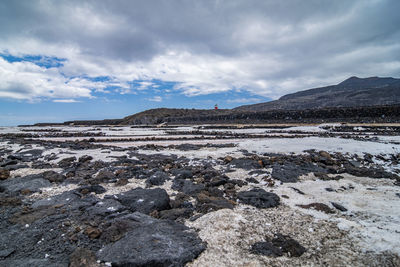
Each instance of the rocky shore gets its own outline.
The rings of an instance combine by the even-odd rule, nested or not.
[[[400,150],[397,126],[377,126],[321,125],[304,127],[236,128],[217,127],[152,129],[122,128],[118,131],[111,131],[107,128],[43,128],[2,129],[0,140],[0,266],[291,266],[295,265],[362,266],[400,266],[398,214],[400,195]],[[59,140],[60,137],[83,138],[76,140]],[[285,147],[285,139],[293,143]],[[307,145],[310,139],[315,147]],[[218,145],[217,140],[226,141]]]

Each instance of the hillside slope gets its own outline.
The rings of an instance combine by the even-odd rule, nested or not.
[[[400,103],[400,79],[390,78],[382,78],[376,77],[364,78],[352,77],[336,85],[329,86],[300,91],[295,93],[282,96],[279,100],[257,104],[241,106],[233,109],[237,111],[252,111],[285,110],[292,110],[315,109],[331,107],[358,107],[365,106],[392,105]]]

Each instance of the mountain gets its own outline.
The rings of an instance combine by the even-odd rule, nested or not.
[[[367,78],[350,77],[346,80],[336,85],[329,86],[305,90],[283,96],[278,100],[262,103],[237,107],[233,110],[240,111],[246,111],[253,112],[258,111],[281,110],[293,110],[314,109],[340,107],[352,107],[371,106],[392,105],[400,103],[400,79],[390,78],[371,77]]]
[[[242,106],[232,109],[186,109],[164,108],[151,109],[119,119],[115,119],[84,121],[69,121],[62,123],[39,123],[35,126],[62,125],[146,125],[169,124],[231,124],[242,123],[246,124],[253,123],[300,123],[343,122],[400,122],[400,79],[375,77],[365,78],[352,77],[336,85],[317,88],[301,91],[283,96],[278,100],[264,103]]]

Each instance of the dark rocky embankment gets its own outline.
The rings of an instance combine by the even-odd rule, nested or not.
[[[170,109],[162,108],[149,110],[120,119],[111,120],[77,121],[69,121],[62,123],[41,123],[35,124],[35,126],[68,125],[73,125],[77,126],[82,125],[155,125],[164,123],[173,124],[234,124],[241,123],[245,124],[288,123],[314,123],[337,122],[362,123],[391,123],[400,122],[400,105],[392,105],[388,106],[349,107],[326,108],[299,110],[282,110],[260,111],[252,112],[236,110],[207,110],[185,109]]]

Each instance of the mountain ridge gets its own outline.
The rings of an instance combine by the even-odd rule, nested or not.
[[[282,96],[277,100],[249,105],[240,106],[233,109],[239,111],[257,111],[280,110],[296,110],[324,108],[374,106],[400,104],[400,79],[389,77],[381,78],[377,77],[360,78],[353,76],[336,85],[314,88],[300,91]]]

